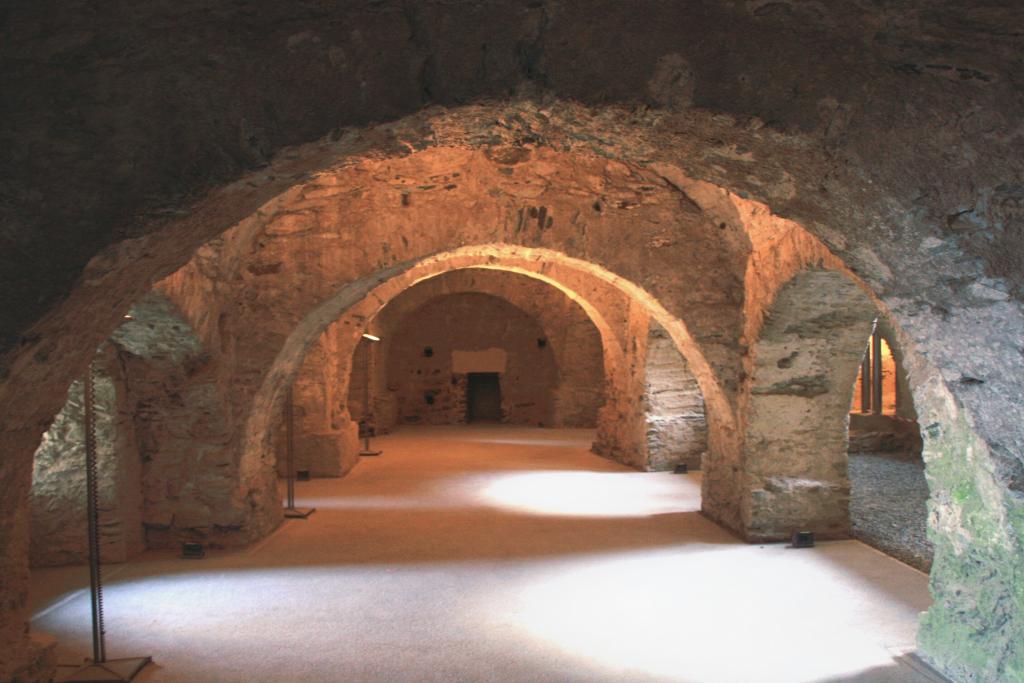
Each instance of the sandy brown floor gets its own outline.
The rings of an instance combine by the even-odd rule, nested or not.
[[[218,552],[201,561],[186,561],[156,552],[112,569],[107,594],[109,656],[151,654],[156,661],[137,681],[221,681],[689,681],[734,683],[759,681],[925,681],[902,654],[913,649],[918,613],[929,606],[926,576],[856,541],[821,544],[810,551],[744,544],[699,515],[699,476],[636,472],[589,454],[587,431],[482,427],[408,429],[375,441],[385,454],[366,460],[347,478],[299,483],[300,503],[318,507],[310,519],[289,521],[263,543],[245,552]],[[89,622],[83,568],[34,571],[34,627],[59,636],[61,661],[73,661],[88,654]]]

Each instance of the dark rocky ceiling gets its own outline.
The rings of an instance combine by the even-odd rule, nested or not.
[[[130,2],[8,0],[0,10],[0,232],[0,348],[6,348],[74,285],[87,260],[107,244],[158,228],[164,218],[176,216],[205,191],[261,166],[279,149],[318,138],[340,128],[395,119],[433,103],[456,105],[486,98],[561,97],[598,105],[707,109],[810,139],[900,210],[953,234],[995,274],[1020,282],[1024,199],[1021,64],[1024,53],[1024,6],[1017,2],[867,1],[835,2],[554,0],[298,2],[168,0]]]

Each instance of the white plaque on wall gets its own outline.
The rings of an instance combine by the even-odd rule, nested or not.
[[[481,373],[485,372],[504,373],[507,365],[507,352],[503,349],[496,347],[478,351],[472,351],[452,350],[452,372],[457,373]]]

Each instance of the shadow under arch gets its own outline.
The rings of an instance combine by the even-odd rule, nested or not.
[[[272,419],[280,409],[286,388],[293,380],[307,350],[329,325],[349,313],[357,313],[351,319],[362,321],[360,325],[352,324],[340,332],[349,337],[349,348],[354,348],[366,322],[399,293],[421,281],[455,270],[477,268],[510,271],[541,280],[555,287],[582,307],[599,331],[612,367],[623,362],[622,350],[603,314],[586,296],[569,287],[557,277],[560,268],[594,277],[617,289],[643,308],[666,330],[694,373],[708,406],[709,450],[713,456],[717,449],[729,448],[735,432],[735,415],[711,367],[682,321],[671,314],[650,294],[637,285],[594,263],[571,257],[553,250],[499,243],[467,246],[389,267],[350,283],[309,312],[286,339],[253,400],[246,425],[239,471],[243,483],[257,483],[261,471],[271,464],[266,456]]]

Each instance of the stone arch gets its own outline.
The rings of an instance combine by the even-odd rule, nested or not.
[[[759,195],[813,223],[838,208],[850,215],[849,229],[832,241],[874,272],[868,278],[877,286],[889,286],[887,271],[915,271],[905,289],[892,295],[908,304],[899,314],[934,363],[941,368],[954,395],[1012,477],[1001,485],[1016,492],[1020,465],[1020,353],[1009,343],[982,362],[958,364],[959,348],[985,345],[990,328],[1021,332],[1019,280],[1004,267],[1021,234],[1011,221],[1021,202],[1018,170],[989,163],[1006,149],[1003,121],[1016,121],[1018,109],[997,32],[983,28],[951,43],[960,51],[976,50],[982,41],[979,71],[963,69],[954,93],[948,79],[910,76],[859,36],[878,22],[855,22],[854,30],[838,29],[832,13],[764,12],[760,6],[687,9],[683,3],[643,17],[642,46],[616,40],[606,59],[585,59],[614,32],[594,30],[581,37],[572,28],[585,9],[548,16],[540,6],[511,19],[498,2],[500,21],[474,21],[474,28],[511,25],[526,41],[464,40],[451,44],[428,40],[413,47],[433,67],[415,75],[409,68],[408,24],[402,21],[378,22],[342,12],[336,26],[372,24],[375,34],[402,45],[385,64],[336,61],[331,41],[319,43],[321,70],[310,71],[306,52],[265,50],[232,54],[223,73],[247,84],[253,59],[296,66],[266,70],[273,87],[249,87],[246,111],[263,112],[256,123],[243,121],[244,135],[218,117],[182,131],[178,145],[128,126],[131,145],[109,145],[86,125],[69,133],[81,144],[67,144],[62,135],[45,138],[84,173],[72,174],[24,173],[11,196],[28,244],[46,267],[30,268],[31,257],[14,265],[16,326],[10,340],[10,382],[5,384],[5,452],[4,474],[13,482],[0,499],[21,502],[26,479],[24,464],[73,376],[80,373],[115,318],[156,272],[187,256],[183,236],[199,242],[216,233],[212,221],[164,218],[183,213],[196,192],[259,165],[262,182],[290,183],[289,168],[263,166],[278,146],[327,135],[369,145],[343,126],[398,117],[427,103],[477,102],[513,91],[520,79],[553,92],[534,95],[548,120],[567,98],[602,104],[626,102],[624,114],[673,135],[672,144],[632,140],[637,155],[674,155],[704,173]],[[767,50],[786,26],[847,47],[828,60],[808,50]],[[255,207],[268,191],[249,192],[242,181],[206,204],[227,225],[237,219],[239,203]],[[897,44],[917,45],[909,38],[942,34],[960,10],[954,4],[897,30]],[[128,100],[113,98],[98,109],[145,108],[154,71],[127,68]],[[131,246],[110,250],[84,278],[86,285],[56,305],[89,254],[126,234],[146,236]],[[26,88],[53,87],[69,94],[89,89],[94,69],[67,70],[57,79],[21,78]],[[20,557],[23,537],[12,502],[4,510],[3,556]],[[421,144],[416,121],[402,121],[383,145],[412,149]],[[209,110],[208,103],[188,88],[158,88],[170,103]],[[32,132],[49,98],[33,96],[16,129]],[[55,251],[56,225],[73,232],[87,225],[99,235],[86,243],[71,240]],[[522,138],[552,140],[547,129],[534,135],[517,115],[498,120]],[[1015,298],[994,299],[984,280],[1006,276]],[[113,168],[135,187],[154,190],[125,192],[123,183],[98,181],[98,168]],[[966,99],[978,104],[973,122],[958,127],[952,114]],[[891,105],[910,87],[919,106],[895,117]],[[217,109],[231,109],[237,88],[210,89]],[[40,59],[18,66],[33,72],[60,68],[57,60]],[[31,149],[42,138],[34,133],[11,137],[17,150]],[[713,35],[728,59],[686,36]],[[613,28],[631,14],[622,6],[600,18]],[[156,52],[171,54],[166,31],[152,33]],[[283,107],[259,107],[260,96],[277,91]],[[935,175],[929,191],[918,197],[915,176]],[[478,69],[481,48],[494,46],[485,63],[518,67]],[[601,143],[612,154],[622,153],[605,135],[578,136]],[[337,98],[328,94],[366,87],[369,97]],[[81,30],[77,21],[64,20],[54,29],[64,35]],[[57,387],[44,398],[29,398],[26,387]],[[54,312],[20,340],[16,336],[52,308]],[[951,272],[976,279],[971,286],[947,281]],[[465,138],[491,139],[490,131],[471,129]],[[634,99],[664,105],[645,114]],[[370,78],[358,84],[351,78],[363,65]],[[15,37],[24,46],[37,37],[28,30]],[[537,33],[538,12],[553,23]],[[226,35],[235,22],[212,19]],[[16,564],[10,574],[18,586],[23,573]],[[34,151],[11,158],[49,158]],[[123,207],[111,221],[107,206]],[[1019,500],[1006,513],[1020,514]],[[272,12],[263,21],[281,23]]]
[[[644,311],[644,325],[652,318],[664,328],[693,370],[709,408],[709,450],[729,448],[734,434],[734,418],[731,407],[715,376],[683,322],[673,316],[651,295],[635,284],[599,266],[549,249],[531,248],[505,244],[487,244],[466,247],[434,255],[416,262],[389,267],[349,284],[306,315],[284,342],[272,366],[267,372],[252,402],[246,426],[240,470],[243,484],[256,490],[267,467],[268,435],[272,417],[278,413],[285,388],[293,379],[308,348],[330,323],[344,316],[349,323],[344,330],[350,349],[354,347],[366,324],[385,304],[406,288],[420,281],[454,269],[487,268],[511,271],[543,280],[559,289],[583,307],[605,339],[607,348],[614,349],[618,345],[606,343],[612,338],[611,328],[599,309],[585,296],[561,282],[557,275],[559,269],[584,273],[612,286],[629,297],[632,307]],[[619,348],[609,354],[617,362],[624,351]]]
[[[193,538],[216,542],[217,527],[230,528],[233,521],[212,513],[231,492],[230,475],[221,465],[228,463],[227,445],[230,435],[219,391],[209,372],[211,358],[192,327],[172,301],[158,292],[150,292],[132,305],[119,326],[97,352],[91,367],[96,382],[98,445],[104,561],[123,561],[147,547],[171,547],[187,532]],[[47,549],[34,544],[32,560],[35,565],[63,564],[84,561],[84,487],[82,417],[82,383],[79,379],[70,388],[67,402],[37,450],[33,491],[33,538],[48,536]]]
[[[490,249],[485,255],[463,255],[459,260],[442,259],[415,278],[410,276],[393,284],[381,301],[368,300],[353,306],[338,319],[330,323],[319,336],[315,348],[312,344],[306,352],[317,351],[320,346],[329,345],[340,360],[337,374],[341,377],[337,391],[347,395],[353,360],[363,331],[406,292],[418,285],[450,273],[474,270],[514,274],[550,286],[580,308],[599,335],[606,379],[628,377],[627,356],[633,351],[625,330],[635,312],[629,312],[627,296],[613,286],[582,271],[563,268],[557,272],[540,272],[553,266],[543,266],[533,262],[528,269],[515,259],[498,259]],[[354,455],[358,450],[354,417],[346,409],[336,419],[337,424],[327,433],[312,435],[301,447],[313,455],[308,458],[311,470],[326,476],[343,475],[359,461]],[[620,383],[606,389],[606,394],[625,393],[628,388]],[[598,441],[613,441],[620,437],[613,432],[608,436],[598,435]],[[299,367],[304,368],[310,360],[304,355]],[[590,297],[583,297],[577,292],[590,289]],[[599,420],[598,425],[608,425],[608,420]],[[617,316],[621,320],[609,320],[608,315]]]

